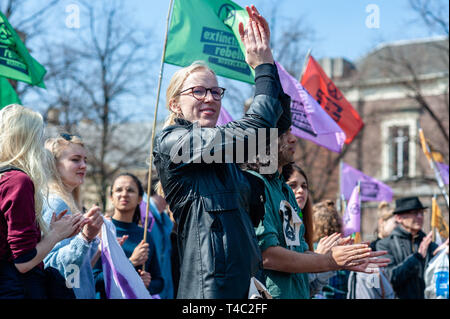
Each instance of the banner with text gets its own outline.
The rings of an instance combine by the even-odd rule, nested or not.
[[[237,32],[239,22],[246,23],[248,16],[247,11],[230,0],[175,0],[172,15],[164,62],[184,67],[197,60],[203,60],[215,71],[217,75],[254,84],[254,72],[246,62],[242,44]]]

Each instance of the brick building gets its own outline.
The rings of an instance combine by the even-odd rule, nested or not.
[[[374,49],[358,61],[353,62],[340,58],[326,58],[319,61],[325,71],[361,116],[365,125],[354,140],[341,155],[344,162],[390,186],[394,192],[393,207],[396,198],[406,196],[419,196],[424,205],[430,207],[433,194],[438,195],[438,203],[448,223],[448,208],[434,178],[434,174],[421,149],[417,129],[421,127],[431,147],[443,154],[446,164],[449,158],[448,136],[449,132],[449,55],[448,37],[441,37],[383,44]],[[340,155],[312,145],[308,142],[300,141],[296,160],[306,169],[311,181],[315,201],[326,199],[337,199],[339,192],[339,165]],[[371,240],[375,238],[377,202],[362,202],[362,235],[364,240]],[[425,215],[425,231],[430,230],[431,208]]]

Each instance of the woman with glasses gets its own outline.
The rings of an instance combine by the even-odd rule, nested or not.
[[[256,178],[238,168],[237,160],[224,162],[221,153],[227,145],[236,146],[236,140],[249,141],[239,131],[246,130],[248,134],[256,135],[257,129],[275,128],[281,115],[289,109],[289,100],[283,93],[270,48],[270,31],[267,23],[254,6],[246,8],[250,17],[246,27],[241,23],[239,27],[240,35],[246,49],[246,61],[255,71],[255,97],[251,106],[242,119],[220,127],[215,127],[220,111],[222,98],[226,90],[219,86],[215,73],[204,63],[197,62],[176,72],[172,78],[167,90],[166,99],[170,115],[164,129],[155,138],[154,159],[164,194],[178,226],[178,243],[180,267],[180,275],[177,298],[208,298],[247,298],[251,279],[262,269],[262,260],[253,226],[257,226],[264,212],[264,185]],[[200,156],[204,151],[215,158],[212,162]],[[230,139],[230,144],[224,143],[224,137],[231,132],[236,135]],[[188,151],[177,158],[185,145]]]
[[[56,170],[51,171],[51,178],[49,184],[50,193],[48,199],[44,204],[43,217],[45,221],[49,222],[53,212],[67,210],[69,215],[82,216],[85,224],[81,232],[74,236],[66,239],[57,244],[47,256],[44,261],[45,265],[54,267],[65,277],[67,282],[72,286],[77,299],[95,299],[95,287],[92,266],[99,256],[98,251],[99,240],[97,236],[103,223],[103,218],[99,207],[94,205],[87,213],[83,212],[81,200],[80,188],[84,181],[87,167],[87,159],[86,150],[80,137],[62,132],[58,137],[46,139],[45,146],[55,158]]]

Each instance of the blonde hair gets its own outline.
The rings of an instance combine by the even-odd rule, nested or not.
[[[389,219],[394,216],[393,213],[394,209],[390,207],[389,203],[385,201],[381,201],[378,207],[378,218],[383,220],[384,221],[388,220]]]
[[[175,118],[182,116],[182,114],[177,114],[171,110],[170,106],[174,101],[178,100],[178,96],[181,91],[184,84],[187,78],[193,73],[197,72],[201,70],[205,70],[210,72],[216,77],[215,72],[211,69],[208,66],[204,61],[194,61],[192,64],[179,70],[175,72],[171,79],[166,92],[166,106],[170,113],[163,127],[166,127],[175,124]]]
[[[42,210],[44,199],[48,194],[48,189],[47,185],[48,177],[48,167],[51,162],[50,154],[44,149],[43,144],[44,124],[42,116],[38,113],[30,109],[18,104],[11,104],[1,109],[0,114],[0,166],[5,166],[12,165],[24,171],[32,181],[35,189],[34,194],[36,220],[40,229],[44,234],[47,233],[47,227],[42,217]]]
[[[60,196],[69,207],[73,214],[82,213],[82,210],[80,186],[75,187],[75,189],[71,192],[68,191],[61,179],[60,174],[57,169],[57,164],[60,157],[63,151],[72,144],[79,145],[84,148],[84,145],[81,139],[77,136],[71,135],[70,142],[63,137],[49,138],[45,141],[45,147],[53,156],[53,164],[50,169],[51,174],[49,184],[49,188],[51,192],[55,193]]]
[[[175,72],[171,79],[166,92],[166,106],[169,111],[169,115],[164,123],[163,128],[170,126],[175,124],[175,119],[183,116],[182,114],[178,114],[172,111],[170,107],[173,102],[177,101],[179,97],[178,97],[187,78],[192,74],[201,70],[205,70],[210,72],[216,77],[215,73],[204,61],[195,61],[190,65],[181,69]],[[155,190],[158,195],[165,197],[160,180],[155,186]]]
[[[334,201],[330,200],[325,200],[314,205],[313,208],[314,239],[314,243],[315,242],[319,241],[322,237],[331,235],[336,232],[341,234],[342,230],[342,221],[340,216],[336,209]]]

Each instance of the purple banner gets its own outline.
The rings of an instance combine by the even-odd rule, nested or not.
[[[101,256],[103,273],[105,285],[105,289],[108,299],[152,299],[140,276],[126,256],[122,248],[119,244],[117,240],[114,223],[104,218],[104,222],[101,231]]]
[[[291,97],[292,127],[292,133],[301,138],[306,139],[316,144],[335,152],[340,153],[346,137],[345,133],[317,102],[304,88],[300,83],[288,73],[279,63],[275,62],[279,73],[280,79],[284,92]]]
[[[343,218],[343,233],[344,237],[345,237],[357,232],[360,232],[360,193],[357,185],[352,192],[345,211]]]
[[[349,200],[349,199],[354,188],[358,183],[358,180],[361,184],[361,191],[360,189],[361,197],[361,201],[375,201],[379,202],[384,201],[391,202],[393,197],[393,192],[391,188],[387,185],[370,176],[366,175],[360,171],[342,162],[342,167],[340,181],[341,192],[344,196],[345,200]]]
[[[146,199],[143,199],[140,204],[141,223],[143,226],[144,228],[146,216],[146,208],[147,204]],[[151,210],[151,203],[149,205],[149,209],[148,224],[148,228],[147,229],[149,233],[152,229],[155,219]]]
[[[440,162],[436,162],[436,164],[439,170],[439,172],[441,176],[444,183],[444,184],[448,185],[449,183],[449,166],[445,164]]]
[[[221,126],[226,124],[229,122],[233,121],[232,117],[230,115],[225,109],[222,105],[220,112],[218,120],[216,126]]]

